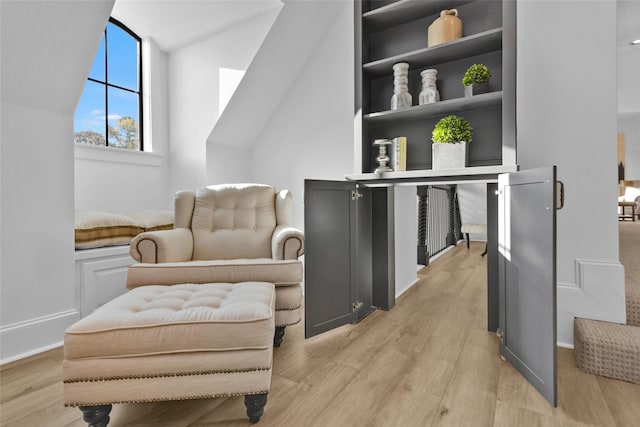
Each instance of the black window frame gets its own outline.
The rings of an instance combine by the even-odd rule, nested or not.
[[[109,141],[109,122],[108,118],[109,114],[108,89],[110,87],[126,91],[138,95],[138,119],[139,149],[134,151],[144,151],[144,138],[143,125],[144,121],[143,108],[142,51],[142,39],[134,32],[124,24],[111,16],[108,21],[124,31],[136,40],[138,48],[138,61],[137,65],[138,69],[138,91],[111,83],[109,83],[108,68],[108,40],[107,25],[104,30],[103,34],[104,40],[104,81],[89,77],[88,80],[105,86],[104,94],[105,98],[105,146],[110,148]]]

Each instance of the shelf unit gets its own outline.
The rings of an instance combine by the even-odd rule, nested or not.
[[[479,175],[485,178],[497,173],[517,170],[515,151],[515,2],[503,0],[355,0],[355,90],[356,135],[361,135],[355,143],[360,168],[346,179],[367,181],[435,179],[439,176],[463,177]],[[431,132],[436,122],[447,114],[458,114],[468,119],[474,129],[474,138],[470,146],[470,167],[461,172],[431,170]],[[408,141],[407,172],[394,172],[381,175],[372,173],[376,166],[375,159],[377,152],[371,144],[377,138],[392,138],[405,135]],[[427,47],[427,28],[439,15],[441,10],[456,8],[463,23],[463,38],[431,47]],[[393,91],[393,63],[409,62],[409,91],[413,98],[413,107],[392,111],[388,107]],[[483,63],[491,69],[490,93],[466,98],[461,81],[465,70],[473,63]],[[438,85],[441,101],[435,104],[417,105],[421,84],[420,72],[428,67],[438,69]]]
[[[363,120],[370,123],[375,122],[381,122],[399,120],[412,120],[445,115],[462,111],[496,107],[500,107],[502,103],[502,91],[498,91],[479,95],[469,98],[457,98],[438,102],[434,104],[418,105],[404,109],[371,113],[363,115]]]
[[[502,46],[502,28],[496,28],[469,36],[443,44],[416,50],[385,58],[363,64],[363,71],[370,75],[375,75],[377,76],[387,74],[394,64],[398,62],[409,62],[413,68],[426,68],[435,63],[447,62],[468,57],[500,50]]]

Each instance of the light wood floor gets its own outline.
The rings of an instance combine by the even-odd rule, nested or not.
[[[273,381],[266,410],[258,426],[311,426],[315,427],[370,426],[640,426],[640,386],[583,373],[576,368],[573,351],[559,348],[559,406],[552,409],[498,354],[497,338],[486,331],[486,263],[480,254],[485,245],[473,242],[469,252],[463,243],[420,273],[421,281],[403,296],[391,312],[377,311],[356,325],[350,325],[305,341],[302,324],[288,328],[282,347],[275,350]],[[0,425],[5,426],[83,426],[80,410],[62,406],[61,351],[58,349],[2,367],[1,381]],[[141,404],[114,405],[110,426],[249,426],[241,396],[234,398]]]

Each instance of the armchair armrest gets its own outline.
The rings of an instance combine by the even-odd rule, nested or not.
[[[177,229],[146,232],[139,234],[133,238],[130,244],[130,254],[136,261],[146,263],[180,262],[191,260],[193,251],[193,239],[191,230],[184,228],[175,228]]]
[[[277,260],[295,259],[304,254],[304,235],[302,231],[293,227],[284,225],[280,225],[275,228],[272,238],[272,259]]]

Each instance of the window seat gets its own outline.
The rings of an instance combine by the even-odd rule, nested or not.
[[[78,308],[83,318],[103,304],[126,292],[126,278],[128,266],[136,261],[129,255],[129,244],[131,239],[141,232],[173,228],[173,211],[152,210],[129,215],[124,215],[101,211],[75,211],[75,290],[79,304]]]

